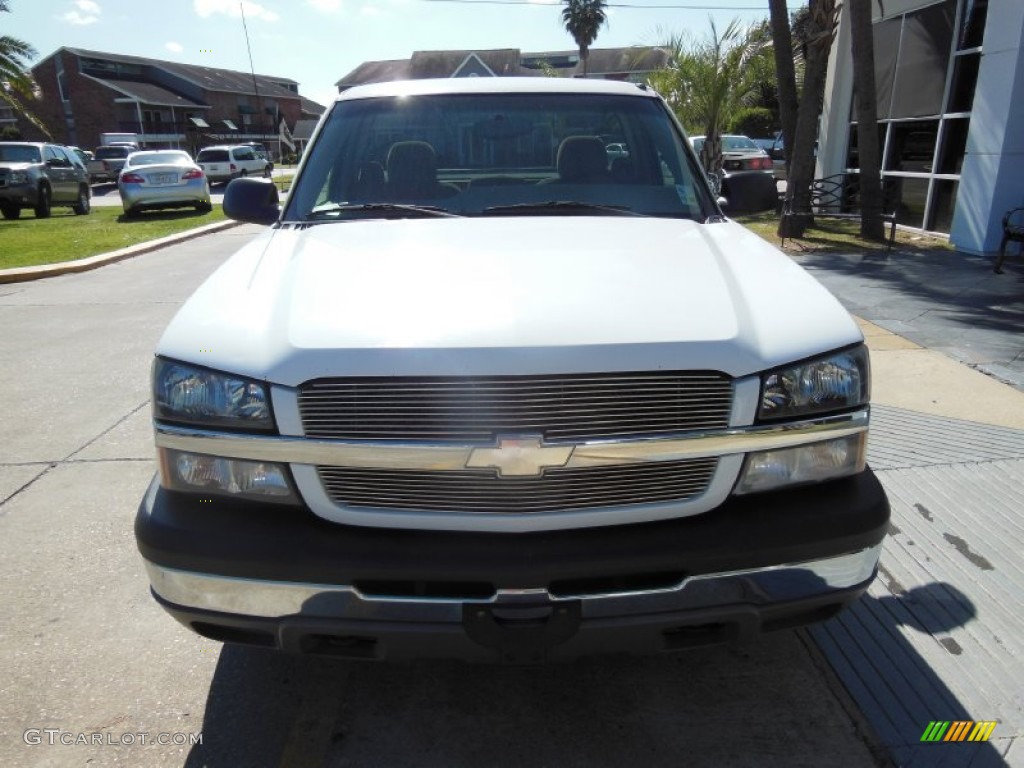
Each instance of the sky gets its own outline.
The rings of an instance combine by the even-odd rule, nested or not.
[[[254,69],[261,74],[297,80],[301,94],[326,105],[336,93],[335,82],[366,60],[405,59],[418,50],[517,48],[525,52],[575,49],[575,43],[562,26],[558,0],[252,0],[9,0],[10,13],[0,14],[0,35],[10,35],[31,44],[39,55],[31,64],[65,46],[210,66],[247,72],[250,68],[240,6],[244,7]],[[721,30],[735,17],[747,24],[767,17],[768,0],[610,0],[609,23],[601,29],[593,48],[656,44],[684,31],[704,37],[712,17]]]

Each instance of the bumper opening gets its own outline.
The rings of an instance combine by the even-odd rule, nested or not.
[[[378,641],[375,637],[355,635],[309,634],[299,637],[299,653],[335,657],[350,659],[374,659],[379,658]]]
[[[207,621],[195,621],[188,623],[191,629],[203,637],[221,642],[274,648],[278,645],[276,639],[272,633],[263,631],[234,627]]]

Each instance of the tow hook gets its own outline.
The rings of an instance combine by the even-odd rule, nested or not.
[[[554,602],[511,604],[467,604],[463,606],[463,624],[468,637],[480,645],[498,651],[502,662],[516,664],[542,663],[550,649],[568,640],[578,631],[581,620],[580,600]]]

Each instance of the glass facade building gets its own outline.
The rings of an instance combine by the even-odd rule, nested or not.
[[[1024,203],[1023,138],[1017,139],[1024,127],[1020,91],[1024,90],[1024,68],[1021,61],[1021,41],[1024,31],[1024,3],[978,0],[886,0],[884,17],[876,16],[873,27],[878,131],[887,196],[901,226],[949,235],[958,248],[975,253],[994,252],[1000,239],[990,231],[1006,209]],[[848,14],[844,11],[830,63],[818,171],[821,175],[858,170],[857,131]],[[988,190],[978,199],[964,199],[980,190]]]

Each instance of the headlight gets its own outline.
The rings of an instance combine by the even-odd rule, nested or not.
[[[30,181],[27,173],[23,171],[13,171],[8,174],[7,179],[8,186],[27,184]]]
[[[239,429],[272,430],[274,426],[267,389],[263,384],[183,363],[157,358],[153,368],[153,390],[154,418],[163,420],[208,426],[221,426]]]
[[[162,486],[175,490],[255,499],[260,501],[296,504],[298,500],[292,489],[286,468],[282,464],[223,458],[164,448],[159,450]]]
[[[760,420],[774,420],[853,408],[867,403],[870,396],[870,378],[868,353],[864,344],[826,356],[762,374],[762,393],[758,414]]]

